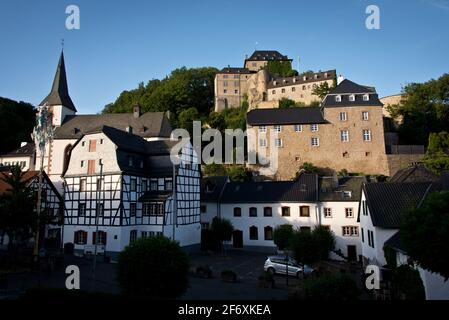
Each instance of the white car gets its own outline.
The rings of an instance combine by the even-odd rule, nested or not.
[[[288,265],[288,275],[300,278],[303,273],[303,266],[296,262],[293,258],[280,255],[281,256],[269,256],[266,260],[264,266],[264,270],[272,274],[287,274],[287,263]],[[314,271],[314,269],[306,265],[304,267],[304,275],[310,275]]]

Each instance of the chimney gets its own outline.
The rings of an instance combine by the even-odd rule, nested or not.
[[[334,188],[338,188],[339,185],[339,181],[337,173],[334,170],[332,177],[332,187]]]
[[[337,85],[338,85],[345,80],[344,76],[343,75],[339,75],[337,79]]]
[[[141,114],[141,108],[139,104],[137,104],[133,106],[133,114],[134,118],[139,118]]]
[[[27,142],[21,142],[20,148],[21,146],[21,148],[27,145],[29,143]]]

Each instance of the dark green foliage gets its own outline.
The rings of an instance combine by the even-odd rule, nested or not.
[[[392,280],[396,293],[401,300],[425,300],[425,291],[423,283],[418,271],[406,265],[402,265],[394,270]]]
[[[330,251],[334,249],[335,245],[335,238],[332,232],[321,226],[315,228],[312,232],[300,231],[298,230],[294,232],[291,243],[291,249],[296,260],[304,264],[311,265],[327,258]]]
[[[449,170],[449,134],[444,131],[439,133],[431,133],[429,136],[429,143],[426,155],[423,161],[424,165],[430,170],[438,174],[442,173],[444,171]]]
[[[173,299],[179,297],[187,290],[188,284],[189,260],[188,256],[181,248],[178,243],[170,240],[164,237],[152,237],[148,238],[141,238],[133,243],[120,253],[117,268],[118,281],[125,295],[144,296],[157,299]]]
[[[279,101],[279,108],[290,108],[295,107],[295,101],[292,100],[285,97]]]
[[[280,225],[276,227],[275,228],[273,234],[273,240],[274,242],[280,250],[283,250],[288,249],[291,243],[293,236],[294,232],[293,227],[294,226],[286,224],[284,225]]]
[[[314,100],[316,101],[312,101],[309,105],[309,107],[320,107],[320,101]]]
[[[239,108],[232,108],[222,111],[225,123],[225,127],[228,129],[240,129],[243,131],[247,130],[246,129],[246,115],[247,109],[243,107]]]
[[[303,170],[304,170],[305,173],[310,174],[317,174],[319,173],[319,169],[311,163],[306,162],[300,167],[300,171]],[[297,177],[299,173],[300,172],[298,172]]]
[[[225,176],[228,174],[226,169],[224,165],[212,163],[212,164],[205,165],[203,166],[204,172],[203,170],[204,176]]]
[[[298,72],[297,71],[292,69],[292,66],[290,61],[268,61],[268,62],[265,68],[271,76],[276,77],[288,77],[297,76]]]
[[[406,212],[402,217],[401,232],[401,238],[406,249],[407,254],[423,268],[439,274],[449,280],[449,192],[443,192],[433,193],[429,195],[420,208]]]
[[[358,299],[359,292],[355,281],[347,275],[343,274],[336,274],[334,275],[326,275],[319,277],[312,277],[304,280],[304,298],[308,300],[349,301]]]
[[[403,116],[403,122],[399,129],[400,138],[403,143],[425,145],[428,143],[429,134],[433,132],[440,132],[449,129],[449,74],[445,74],[436,80],[431,80],[425,83],[412,83],[406,86],[403,90],[404,98],[400,105],[391,106],[389,110],[393,118]]]
[[[210,229],[216,239],[220,241],[227,241],[231,240],[234,229],[231,222],[229,220],[217,217],[215,217],[212,221]]]
[[[178,116],[178,128],[182,128],[188,130],[191,135],[193,131],[193,121],[197,121],[201,119],[199,119],[199,114],[197,109],[193,107],[187,109],[180,112]]]
[[[314,88],[312,92],[313,94],[317,96],[321,99],[324,99],[327,94],[332,90],[336,87],[335,86],[331,86],[327,83],[329,82],[324,82]]]
[[[211,112],[213,113],[210,113],[207,121],[210,127],[213,128],[214,128],[222,132],[223,131],[226,129],[226,122],[225,117],[223,113],[215,112]]]
[[[0,97],[0,154],[9,152],[19,147],[21,142],[31,142],[31,135],[35,122],[35,111],[32,105],[24,102],[20,102]]]
[[[170,111],[173,116],[173,121],[176,122],[177,116],[183,111],[193,107],[197,109],[200,116],[207,116],[213,108],[214,94],[214,78],[218,70],[210,67],[188,69],[184,67],[175,70],[167,77],[162,80],[151,80],[145,86],[142,82],[136,89],[128,91],[123,91],[114,103],[110,104],[104,108],[103,113],[115,113],[132,112],[132,106],[136,103],[140,104],[143,112],[158,111]]]
[[[393,269],[397,267],[396,251],[391,247],[387,245],[386,244],[383,248],[384,254],[387,264],[388,267]]]
[[[227,168],[227,173],[229,177],[232,182],[246,182],[251,181],[252,177],[252,173],[243,165],[232,165],[228,167]]]

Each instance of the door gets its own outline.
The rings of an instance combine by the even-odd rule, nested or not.
[[[243,232],[239,230],[235,230],[232,237],[233,239],[233,247],[236,248],[243,248]]]
[[[356,246],[352,245],[348,245],[347,248],[347,256],[349,261],[357,261],[357,251]]]

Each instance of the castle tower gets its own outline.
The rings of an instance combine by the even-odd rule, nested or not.
[[[63,123],[64,119],[67,115],[74,115],[77,111],[69,95],[66,74],[64,58],[63,51],[61,54],[56,71],[53,83],[50,94],[38,105],[43,107],[45,104],[49,107],[50,111],[53,115],[53,125],[57,127]]]

